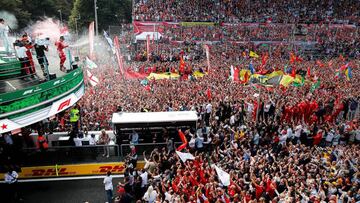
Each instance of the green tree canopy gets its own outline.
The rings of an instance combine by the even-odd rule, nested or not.
[[[23,29],[31,23],[41,19],[45,17],[51,17],[60,19],[59,10],[61,10],[63,20],[66,22],[70,15],[74,0],[0,0],[0,11],[5,11],[15,15],[18,22],[18,30]]]
[[[98,22],[99,32],[104,29],[107,29],[109,25],[119,25],[124,22],[131,22],[131,13],[132,9],[131,0],[97,0],[97,4],[98,10],[97,9],[98,18]],[[95,20],[94,1],[92,0],[75,0],[74,4],[69,20],[69,25],[71,29],[75,30],[75,21],[77,21],[77,26],[80,31],[87,29],[89,23]],[[79,21],[78,19],[79,15],[80,17]]]

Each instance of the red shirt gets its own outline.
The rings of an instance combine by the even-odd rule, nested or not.
[[[255,185],[256,199],[259,199],[264,191],[264,187],[259,185]]]

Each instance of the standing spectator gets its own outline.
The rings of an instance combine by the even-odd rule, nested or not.
[[[210,101],[209,100],[208,105],[207,103],[205,110],[206,108],[205,118],[205,122],[206,126],[209,126],[210,124],[210,118],[212,111],[212,105]]]
[[[145,191],[148,184],[148,172],[144,169],[142,169],[142,174],[140,175],[141,179],[141,189],[143,195]]]
[[[96,145],[97,142],[97,138],[96,140],[95,134],[91,134],[89,140],[89,145],[93,146]]]
[[[104,128],[101,132],[100,137],[98,143],[101,145],[105,145],[104,148],[104,152],[103,156],[104,158],[106,156],[108,159],[110,151],[109,146],[105,146],[110,144],[110,138],[108,134],[106,132]]]
[[[145,193],[143,197],[143,200],[147,203],[154,203],[156,200],[158,193],[156,192],[157,191],[152,188],[154,187],[150,185]]]
[[[112,203],[113,197],[113,185],[112,180],[111,171],[108,171],[106,176],[103,181],[103,185],[104,184],[107,197],[107,203]]]
[[[9,201],[15,200],[15,202],[21,201],[23,200],[19,197],[18,190],[18,178],[19,176],[17,172],[13,170],[9,169],[7,173],[4,175],[5,183],[10,187],[8,187],[11,200]]]
[[[48,143],[46,139],[43,135],[42,132],[39,132],[39,134],[37,138],[37,150],[38,148],[41,152],[45,152],[48,148]]]
[[[134,130],[133,129],[130,139],[131,139],[130,144],[134,144],[134,145],[138,144],[139,140],[139,136],[137,132]]]
[[[349,110],[348,120],[353,120],[356,114],[356,111],[358,107],[358,103],[355,98],[351,98],[349,102],[349,106],[350,104],[349,108],[350,112]]]

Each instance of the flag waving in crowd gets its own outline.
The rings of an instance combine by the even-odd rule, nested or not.
[[[99,84],[99,79],[95,76],[88,70],[87,71],[87,76],[88,82],[93,86],[97,86],[95,85]]]

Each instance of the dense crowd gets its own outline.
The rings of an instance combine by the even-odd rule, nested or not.
[[[269,21],[274,22],[288,23],[305,22],[359,22],[359,10],[356,8],[360,7],[359,2],[355,0],[341,1],[322,1],[318,0],[314,1],[303,0],[295,1],[283,1],[273,0],[259,1],[237,0],[217,1],[213,0],[195,1],[188,0],[184,1],[168,0],[138,0],[134,2],[133,11],[133,17],[135,20],[148,21],[189,21],[234,22],[265,22]]]
[[[119,202],[128,202],[132,200],[150,202],[197,202],[205,203],[232,202],[360,202],[359,145],[360,141],[359,120],[359,81],[360,67],[359,32],[357,27],[332,27],[328,24],[303,25],[299,27],[296,23],[308,23],[349,21],[359,23],[359,1],[308,1],[304,0],[283,2],[274,0],[253,2],[236,0],[222,1],[166,1],[143,0],[134,2],[134,19],[144,21],[203,21],[220,22],[214,26],[165,27],[162,40],[150,42],[148,51],[146,42],[129,43],[124,53],[131,53],[121,74],[114,56],[94,59],[99,68],[91,69],[91,73],[100,79],[95,87],[86,82],[87,90],[79,103],[81,129],[94,130],[111,129],[111,117],[115,111],[135,112],[154,111],[196,111],[198,118],[197,129],[181,129],[189,142],[182,151],[194,155],[194,160],[182,161],[176,153],[173,139],[179,136],[166,133],[157,137],[155,142],[167,142],[167,147],[144,153],[145,165],[144,169],[136,169],[137,162],[136,145],[126,161],[127,165],[124,181],[118,185]],[[240,82],[232,79],[231,66],[240,69],[250,70],[250,65],[259,74],[281,71],[286,75],[299,74],[304,80],[303,84],[284,86],[277,84],[270,86],[251,80]],[[69,110],[56,116],[55,120],[50,120],[51,131],[65,131],[68,126]],[[180,73],[179,79],[160,80],[145,77],[151,73],[170,73]],[[270,24],[243,26],[230,25],[220,26],[221,22],[266,22]],[[230,175],[230,183],[225,185],[214,168],[218,167]],[[209,63],[201,41],[211,41]],[[253,42],[261,40],[280,43],[270,44]],[[131,39],[130,35],[124,35],[124,44]],[[202,77],[192,77],[195,72],[203,73]],[[6,137],[2,141],[7,144],[12,140]],[[317,46],[310,46],[313,41]]]
[[[360,136],[358,119],[359,93],[358,87],[359,61],[358,56],[342,55],[340,50],[333,50],[332,55],[325,53],[317,59],[304,54],[298,62],[290,62],[291,47],[284,45],[266,47],[258,47],[250,43],[239,44],[214,44],[210,46],[210,71],[202,78],[194,78],[182,77],[177,80],[147,80],[148,85],[144,86],[144,78],[127,78],[119,74],[117,65],[101,64],[102,69],[91,70],[94,74],[99,76],[101,83],[87,91],[80,103],[83,113],[83,125],[95,129],[110,128],[111,115],[121,107],[122,111],[132,112],[147,111],[172,111],[195,110],[199,117],[197,129],[183,129],[189,142],[185,151],[193,154],[196,159],[184,162],[179,159],[170,141],[176,135],[160,135],[159,142],[169,142],[168,148],[156,149],[148,156],[144,154],[146,164],[143,170],[135,170],[133,161],[125,172],[125,181],[118,186],[119,202],[125,202],[130,199],[148,202],[319,202],[356,202],[360,200],[359,191],[359,148]],[[150,60],[147,60],[146,43],[139,43],[136,48],[129,46],[131,52],[136,53],[131,63],[125,65],[127,71],[145,74],[179,71],[181,56],[190,70],[187,74],[197,71],[204,72],[207,68],[206,56],[202,45],[191,42],[187,43],[173,44],[164,41],[151,44]],[[258,70],[263,68],[269,73],[277,70],[296,69],[298,74],[305,72],[306,83],[302,86],[274,87],[251,84],[246,85],[229,80],[231,65],[248,70],[250,62]],[[231,181],[229,186],[224,186],[215,171],[214,165],[221,168],[230,175]],[[342,70],[343,66],[351,66],[352,78],[347,80]],[[255,49],[260,58],[249,57],[250,51]],[[266,64],[261,68],[265,54],[269,54]],[[321,82],[317,88],[312,89],[317,80]]]

